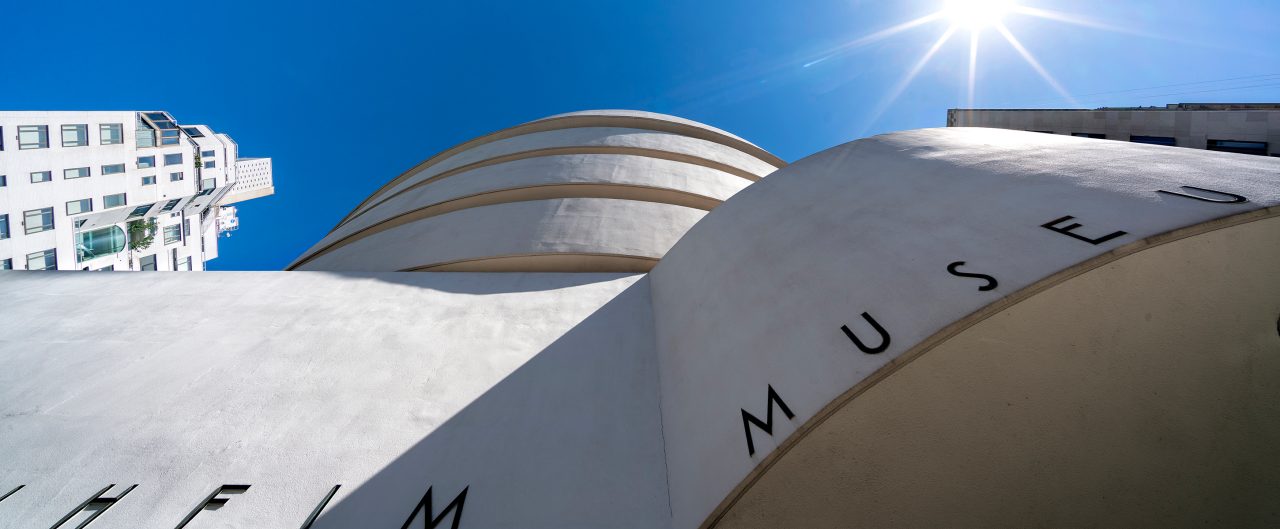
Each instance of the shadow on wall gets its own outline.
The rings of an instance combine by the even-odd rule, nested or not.
[[[291,271],[287,274],[326,274],[348,279],[370,279],[398,285],[403,285],[454,293],[481,295],[504,294],[557,290],[614,280],[638,274],[632,273],[505,273],[499,274],[476,272],[366,272]]]
[[[544,528],[591,527],[662,528],[670,525],[648,277],[636,282],[532,358],[353,491],[341,491],[312,526],[317,529],[428,527]],[[474,289],[467,292],[483,291],[484,276],[460,275]],[[563,274],[578,276],[583,283],[601,280],[596,274]],[[390,276],[415,284],[412,273]],[[409,374],[405,376],[448,377],[449,373]],[[429,490],[430,507],[419,508]],[[508,285],[494,291],[511,292]]]

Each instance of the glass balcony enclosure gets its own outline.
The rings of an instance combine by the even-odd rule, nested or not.
[[[77,260],[81,262],[108,255],[112,255],[123,251],[126,245],[126,239],[124,231],[119,226],[108,226],[85,232],[76,233],[76,241]]]

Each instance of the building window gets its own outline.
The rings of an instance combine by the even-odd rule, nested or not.
[[[0,214],[0,240],[6,239],[10,238],[10,232],[8,218],[8,214]]]
[[[139,261],[140,265],[140,270],[145,271],[157,271],[156,262],[156,257],[155,254],[141,257]]]
[[[56,253],[56,249],[50,249],[32,253],[26,256],[28,270],[56,270],[57,266]]]
[[[1209,139],[1207,142],[1207,149],[1213,151],[1266,156],[1268,147],[1268,142],[1225,140],[1219,140]]]
[[[212,158],[216,156],[216,151],[212,150],[209,150],[205,151],[201,151],[201,156],[205,158]]]
[[[18,126],[19,150],[30,149],[48,148],[48,127],[45,124],[36,126]]]
[[[156,182],[156,177],[153,175],[141,176],[141,185],[145,186],[154,185]]]
[[[67,215],[75,215],[92,211],[92,202],[90,198],[70,201],[66,202],[66,209]]]
[[[4,140],[3,127],[0,127],[0,151],[4,151]]]
[[[201,180],[201,184],[200,187],[201,191],[211,190],[216,188],[216,178],[207,178]]]
[[[179,224],[169,225],[164,227],[164,244],[166,245],[182,241],[182,236],[181,225]]]
[[[171,130],[161,130],[160,145],[179,145],[180,133],[176,128]]]
[[[183,173],[181,172],[172,172],[174,173],[170,173],[170,180],[171,182],[175,181],[179,181],[183,180]]]
[[[1176,142],[1175,138],[1171,137],[1147,136],[1131,136],[1130,141],[1134,143],[1138,143],[1155,145],[1176,146]]]
[[[204,137],[203,133],[199,131],[199,129],[195,127],[184,127],[183,130],[185,132],[191,137],[195,138],[199,138]]]
[[[204,162],[203,163],[203,167],[209,169],[216,168],[216,161],[214,160],[209,160]]]
[[[1080,137],[1098,139],[1104,139],[1106,138],[1105,134],[1099,133],[1072,133],[1072,136],[1076,137]]]
[[[129,219],[138,218],[145,216],[152,207],[154,203],[136,207],[130,214]]]
[[[69,147],[88,146],[88,140],[87,125],[83,124],[75,124],[71,125],[61,125],[62,141],[62,147]]]
[[[7,175],[0,175],[0,187],[7,187]]]
[[[125,172],[125,164],[117,164],[105,165],[101,167],[101,174],[103,175],[120,174]]]
[[[181,199],[172,199],[165,204],[161,209],[160,213],[168,212],[175,208],[180,201],[181,203]]]
[[[88,177],[90,176],[90,169],[87,167],[78,168],[64,169],[64,179],[72,179]]]
[[[103,197],[103,205],[104,209],[109,209],[117,207],[125,206],[127,202],[125,193],[121,193],[117,194],[107,195]]]
[[[12,270],[12,259],[2,259],[0,262],[0,270]]]
[[[155,156],[143,156],[137,158],[137,167],[141,169],[142,168],[151,168],[155,167]]]
[[[54,213],[52,207],[38,209],[25,211],[24,218],[25,234],[32,234],[54,229]]]
[[[114,264],[110,265],[108,265],[104,267],[94,270],[97,271],[114,271]]]
[[[171,165],[179,165],[183,163],[183,157],[182,153],[177,153],[173,154],[164,154],[164,165],[168,166]]]
[[[117,226],[112,225],[85,232],[76,233],[76,247],[78,262],[87,261],[102,256],[115,254],[123,251],[126,245],[126,238],[124,230]]]
[[[118,124],[100,124],[100,144],[105,145],[123,144],[123,125]]]
[[[52,180],[51,171],[44,171],[42,172],[34,172],[30,173],[30,179],[31,183],[35,183],[48,182]]]

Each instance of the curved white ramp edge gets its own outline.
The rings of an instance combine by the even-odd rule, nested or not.
[[[902,365],[972,325],[1047,288],[1110,261],[1157,244],[1274,216],[1280,199],[1280,160],[990,129],[930,129],[889,134],[847,144],[801,160],[742,191],[692,228],[651,271],[674,528],[711,527],[774,461],[778,446],[790,448],[852,398]],[[1228,260],[1256,281],[1256,296],[1278,288],[1275,262],[1238,262],[1242,257]],[[1280,355],[1272,323],[1228,346]],[[1078,348],[1105,359],[1120,338],[1099,336]],[[1114,303],[1143,292],[1092,292]],[[1273,323],[1280,308],[1273,301],[1268,313],[1255,315]],[[1240,302],[1239,311],[1267,305],[1257,299]],[[1266,240],[1280,241],[1272,222]],[[1037,321],[1048,332],[1061,322]],[[1131,373],[1135,381],[1160,373]],[[1168,276],[1171,289],[1183,280]]]

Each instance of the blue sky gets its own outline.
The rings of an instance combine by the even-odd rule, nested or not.
[[[886,98],[950,24],[946,18],[834,54],[830,51],[874,32],[939,10],[944,0],[894,1],[833,0],[563,1],[310,2],[291,5],[269,1],[177,2],[0,2],[7,41],[0,107],[12,110],[163,109],[185,123],[204,123],[233,136],[245,156],[272,156],[277,195],[244,204],[240,209],[242,228],[222,243],[212,270],[280,269],[330,229],[350,208],[386,181],[438,151],[481,134],[555,113],[596,108],[630,108],[675,114],[724,128],[792,161],[842,143],[880,132],[945,125],[946,109],[968,105],[969,35],[964,30],[945,43],[891,105]],[[975,106],[1069,108],[1213,101],[1280,102],[1280,3],[1273,0],[1206,1],[1022,0],[1019,4],[1092,20],[1092,26],[1011,14],[1003,19],[1011,32],[1076,102],[1064,98],[993,29],[981,33],[975,83]]]

